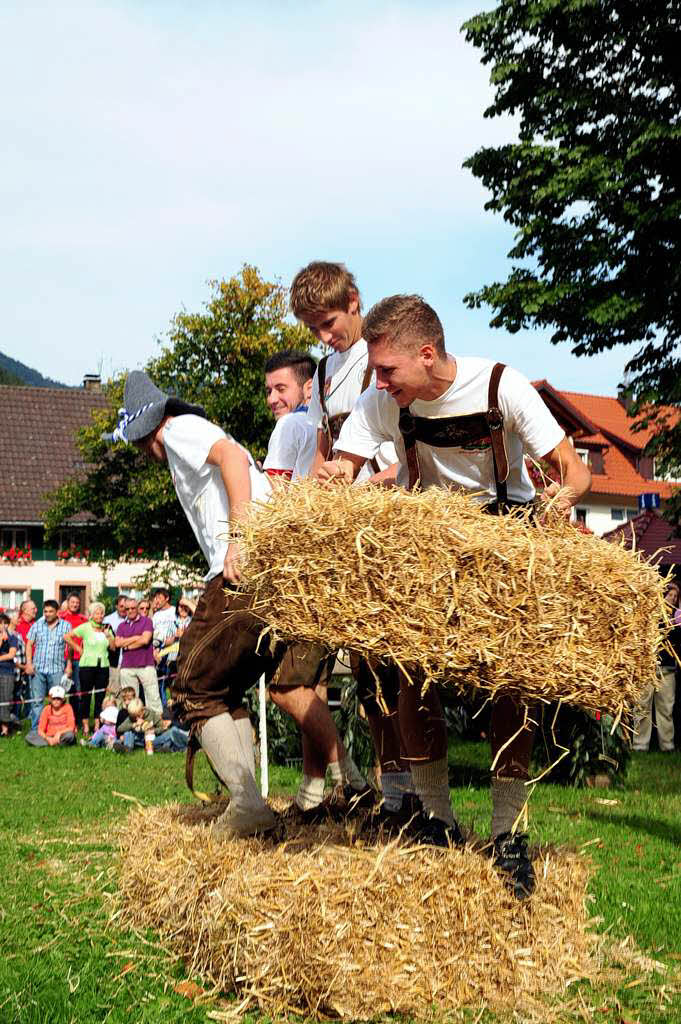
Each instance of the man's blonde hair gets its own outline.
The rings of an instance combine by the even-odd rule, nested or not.
[[[297,319],[303,319],[309,314],[315,315],[333,310],[348,311],[351,300],[355,297],[360,300],[359,291],[354,277],[342,263],[313,261],[297,273],[292,283],[290,291],[290,303],[292,311]]]
[[[393,346],[406,349],[414,349],[425,343],[433,345],[439,356],[445,356],[444,332],[441,322],[433,308],[419,295],[395,295],[382,299],[371,308],[363,321],[363,336],[368,345],[383,340]]]

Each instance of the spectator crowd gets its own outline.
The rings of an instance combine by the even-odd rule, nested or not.
[[[87,615],[82,614],[80,595],[71,592],[60,607],[55,600],[45,600],[41,617],[33,600],[24,600],[13,617],[0,612],[0,735],[6,738],[28,718],[27,743],[32,746],[80,745],[126,753],[141,745],[149,752],[173,752],[187,749],[188,731],[171,704],[170,687],[175,674],[180,637],[190,623],[196,607],[190,597],[182,597],[175,609],[168,586],[161,584],[153,587],[149,599],[119,594],[114,611],[107,615],[103,602],[91,602]]]

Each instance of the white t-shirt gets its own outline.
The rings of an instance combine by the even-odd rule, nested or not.
[[[516,370],[506,366],[499,383],[499,406],[504,418],[504,434],[509,467],[507,486],[509,500],[530,501],[535,493],[524,463],[524,452],[538,459],[552,451],[566,436],[530,382]],[[363,394],[343,427],[335,449],[371,459],[381,444],[388,440],[394,441],[399,461],[398,483],[407,486],[408,472],[404,446],[399,429],[399,406],[387,392],[371,389]],[[474,450],[451,447],[433,447],[417,441],[416,446],[423,487],[456,485],[472,493],[482,504],[496,498],[492,453],[488,443]],[[456,357],[457,373],[454,381],[441,397],[432,401],[416,400],[409,407],[413,415],[432,418],[465,415],[487,411],[489,380],[494,362],[476,357]]]
[[[331,352],[326,363],[324,391],[328,417],[350,413],[360,396],[368,360],[367,344],[364,339],[360,339],[344,352]],[[319,367],[312,381],[312,391],[308,412],[308,419],[316,431],[322,428],[323,412],[319,396]],[[372,456],[382,471],[397,461],[394,445],[390,442],[384,442]],[[364,480],[373,474],[373,469],[367,465],[363,468],[358,477],[358,481]],[[372,372],[370,384],[366,393],[373,390],[375,376]]]
[[[176,631],[176,611],[174,606],[170,605],[153,613],[152,617],[154,645],[158,647],[164,646],[167,638]]]
[[[287,413],[278,419],[270,437],[267,454],[264,463],[264,469],[291,473],[293,479],[307,476],[313,462],[316,451],[316,430],[303,411]]]
[[[224,439],[233,440],[218,426],[199,416],[187,414],[171,418],[163,431],[163,443],[176,493],[209,566],[206,581],[222,573],[227,549],[227,535],[229,527],[229,503],[219,468],[206,462],[210,450],[217,441]],[[267,500],[272,492],[266,474],[259,471],[248,451],[248,457],[252,500]]]

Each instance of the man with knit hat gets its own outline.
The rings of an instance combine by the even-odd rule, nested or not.
[[[225,838],[270,831],[277,826],[277,818],[262,800],[255,781],[252,730],[242,701],[245,693],[263,673],[271,680],[278,669],[277,682],[269,687],[272,699],[295,719],[301,729],[338,769],[346,783],[359,794],[367,785],[343,747],[328,709],[314,692],[323,666],[323,650],[311,645],[273,645],[261,637],[263,625],[250,611],[250,596],[238,592],[240,553],[238,541],[225,539],[228,532],[233,535],[249,501],[267,499],[271,491],[267,476],[259,471],[250,454],[218,426],[207,421],[204,410],[163,393],[141,370],[128,374],[119,422],[110,439],[132,443],[150,459],[168,463],[176,493],[209,566],[205,589],[189,626],[181,639],[173,697],[192,732],[188,768],[191,779],[191,753],[199,741],[216,773],[230,790],[231,803],[214,828]]]

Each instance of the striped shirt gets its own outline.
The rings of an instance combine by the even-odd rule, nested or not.
[[[52,627],[48,626],[46,620],[42,617],[32,625],[28,635],[33,647],[32,663],[36,671],[46,673],[60,673],[64,671],[65,665],[65,651],[64,638],[71,628],[70,624],[64,620],[58,619]]]

